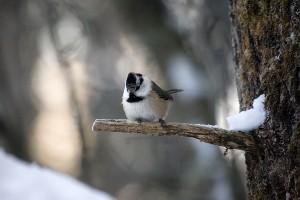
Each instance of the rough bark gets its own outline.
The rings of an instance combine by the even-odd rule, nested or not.
[[[249,199],[300,199],[300,87],[300,48],[299,44],[300,24],[300,1],[296,0],[276,0],[272,1],[258,0],[248,0],[244,1],[234,0],[230,0],[230,15],[232,23],[233,46],[235,51],[236,75],[240,105],[240,109],[244,110],[250,107],[253,99],[264,93],[266,96],[266,107],[269,113],[267,120],[263,126],[255,131],[255,139],[257,144],[262,147],[259,153],[246,152],[247,177],[249,193]]]
[[[162,127],[160,123],[149,123],[144,122],[140,124],[136,123],[128,123],[127,120],[121,119],[98,119],[94,122],[92,130],[97,131],[120,132],[127,133],[138,133],[150,135],[163,136],[169,136],[174,135],[179,136],[192,137],[208,143],[217,145],[225,147],[229,149],[238,149],[246,151],[255,151],[256,147],[254,141],[249,133],[230,131],[221,128],[217,128],[209,126],[192,124],[180,123],[168,123]]]

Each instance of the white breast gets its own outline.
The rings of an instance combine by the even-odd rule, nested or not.
[[[141,101],[132,103],[127,102],[126,100],[128,99],[129,95],[125,87],[122,99],[123,108],[125,112],[127,119],[131,120],[132,121],[137,121],[137,119],[141,119],[145,121],[158,121],[158,118],[154,116],[156,115],[151,111],[150,103],[149,105],[149,100],[146,98]]]

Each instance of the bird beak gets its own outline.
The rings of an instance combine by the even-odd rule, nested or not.
[[[134,93],[136,89],[135,85],[133,84],[129,84],[131,85],[127,85],[127,90],[130,92]]]

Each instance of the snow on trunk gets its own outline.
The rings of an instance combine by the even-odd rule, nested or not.
[[[266,118],[266,111],[264,106],[265,98],[265,94],[261,95],[253,101],[253,108],[245,111],[243,111],[235,115],[226,118],[227,121],[229,125],[229,129],[231,130],[238,131],[250,131],[256,129],[261,125],[263,124]]]

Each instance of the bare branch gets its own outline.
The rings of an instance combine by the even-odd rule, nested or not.
[[[184,123],[168,123],[162,127],[160,123],[148,122],[144,122],[140,124],[136,123],[130,123],[123,119],[96,119],[92,126],[93,131],[121,132],[128,133],[137,133],[149,135],[162,136],[169,136],[173,135],[178,136],[192,137],[200,140],[204,142],[216,145],[225,147],[229,149],[238,149],[246,151],[254,151],[255,147],[255,143],[250,134],[242,132],[230,131],[221,128],[217,128],[203,125],[190,124]]]

